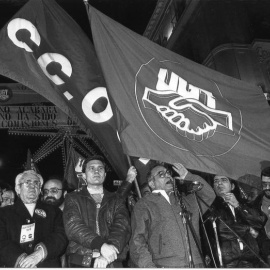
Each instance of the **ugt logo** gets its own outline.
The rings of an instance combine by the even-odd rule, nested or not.
[[[193,84],[175,72],[179,69],[180,64],[168,61],[158,62],[154,59],[141,66],[136,78],[135,92],[140,112],[145,122],[152,132],[164,142],[172,146],[186,151],[190,151],[199,156],[214,156],[221,155],[228,152],[236,145],[240,138],[240,133],[242,125],[241,111],[230,103],[224,96],[224,94],[216,83],[208,81],[206,85],[210,85],[209,89],[205,89]],[[148,78],[147,81],[142,78]],[[156,73],[153,77],[153,72]],[[146,82],[145,84],[139,82]]]

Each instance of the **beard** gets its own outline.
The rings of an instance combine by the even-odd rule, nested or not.
[[[58,207],[64,202],[64,197],[62,196],[58,199],[54,198],[56,197],[49,196],[43,201],[47,204],[48,204]]]
[[[269,199],[270,199],[270,190],[268,189],[266,190],[264,190],[264,196]]]

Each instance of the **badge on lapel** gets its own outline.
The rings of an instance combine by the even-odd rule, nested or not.
[[[46,212],[44,210],[40,209],[35,209],[35,213],[43,218],[46,218]]]

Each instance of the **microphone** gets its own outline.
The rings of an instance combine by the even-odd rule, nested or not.
[[[179,177],[174,177],[174,181],[178,184],[179,189],[180,189],[185,192],[190,193],[198,191],[202,189],[203,188],[203,184],[202,183],[198,181],[184,180]]]
[[[211,221],[212,222],[216,220],[219,216],[216,209],[215,210],[214,206],[210,206],[208,211],[209,211],[211,212],[208,212],[207,217],[203,222],[204,223],[208,221]]]
[[[211,214],[202,222],[205,223],[209,220],[212,222],[216,220],[217,218],[218,217],[214,214]]]

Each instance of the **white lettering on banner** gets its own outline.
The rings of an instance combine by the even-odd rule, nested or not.
[[[162,67],[159,71],[158,76],[158,81],[156,87],[157,90],[163,91],[168,90],[176,92],[182,97],[187,99],[188,98],[192,98],[199,101],[199,100],[205,105],[210,108],[211,108],[215,109],[216,107],[215,99],[211,92],[201,89],[190,84],[179,76],[173,72],[171,72],[171,74],[169,82],[168,81],[168,70],[166,69],[162,69]]]
[[[30,22],[24,19],[18,18],[16,18],[9,22],[8,26],[7,27],[7,32],[9,37],[15,45],[21,48],[23,48],[28,52],[33,52],[33,50],[24,42],[18,40],[16,35],[19,30],[23,30],[24,29],[29,31],[30,33],[30,39],[38,46],[40,45],[41,39],[39,34],[35,26]]]
[[[32,47],[39,47],[41,42],[41,38],[39,32],[33,24],[27,20],[19,18],[16,18],[9,22],[7,29],[8,35],[12,42],[17,46],[24,49],[28,52],[34,52],[30,47],[32,43]],[[64,82],[56,75],[51,75],[47,72],[46,67],[52,62],[57,63],[61,65],[61,70],[66,76],[70,77],[72,73],[72,67],[68,59],[62,55],[54,53],[45,53],[38,58],[38,63],[46,76],[56,84],[63,84]],[[18,41],[17,35],[20,30],[25,30],[30,32],[30,40]],[[28,42],[29,44],[25,43]]]
[[[8,36],[11,40],[17,47],[22,48],[31,53],[35,51],[35,48],[39,47],[41,43],[41,37],[36,27],[29,21],[25,19],[20,18],[16,18],[9,22],[7,28]],[[113,115],[110,103],[108,97],[106,88],[102,87],[95,88],[97,89],[89,91],[83,99],[82,104],[82,109],[87,118],[94,122],[99,123],[105,122],[109,120]],[[37,60],[37,62],[41,68],[44,74],[56,85],[62,85],[66,83],[65,80],[66,77],[70,78],[72,74],[72,66],[69,60],[64,56],[60,54],[56,53],[43,53]],[[92,108],[93,104],[101,97],[105,98],[107,101],[107,105],[102,112],[95,113]],[[30,40],[26,40],[25,36],[23,41],[18,40],[17,36],[18,32],[24,30],[30,33]],[[55,74],[51,74],[48,70],[48,65],[56,65],[60,65],[62,69],[56,68]],[[66,90],[63,94],[69,101],[73,99],[73,95]]]
[[[84,98],[82,102],[82,109],[85,115],[92,121],[97,123],[101,123],[109,120],[113,115],[113,114],[110,103],[109,102],[107,93],[106,88],[102,87],[98,87],[94,89],[88,92],[88,93]],[[94,103],[100,98],[105,98],[108,102],[106,107],[103,111],[98,113],[93,111],[93,109]]]
[[[72,67],[68,59],[60,54],[54,53],[46,53],[44,54],[37,59],[38,63],[46,76],[52,80],[56,85],[60,85],[65,83],[64,82],[58,75],[52,75],[47,72],[47,66],[52,62],[60,63],[61,67],[61,71],[67,75],[69,77],[71,76],[72,72]]]
[[[164,120],[174,127],[179,134],[192,140],[201,141],[213,136],[218,126],[221,126],[231,131],[227,134],[233,134],[232,117],[231,113],[216,109],[216,104],[215,99],[211,92],[201,89],[190,84],[179,76],[172,72],[171,75],[170,80],[168,80],[168,71],[164,69],[159,69],[158,79],[156,87],[157,90],[153,90],[147,87],[146,86],[142,100],[145,108],[156,110]],[[191,127],[191,113],[187,115],[188,109],[192,111],[196,117],[203,120],[202,126]],[[166,100],[168,105],[158,104],[161,100]]]

